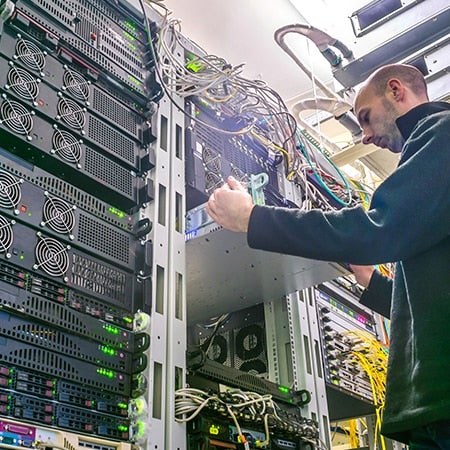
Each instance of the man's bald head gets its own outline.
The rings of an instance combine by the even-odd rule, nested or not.
[[[385,95],[389,87],[390,80],[395,79],[399,81],[409,88],[412,94],[417,99],[418,103],[428,101],[427,86],[423,74],[415,66],[404,64],[390,64],[377,69],[366,81],[358,93],[355,99],[355,109],[357,109],[358,101],[361,95],[366,94],[374,95],[380,97]]]
[[[363,131],[363,143],[368,144],[372,143],[383,148],[387,148],[396,153],[401,152],[404,140],[396,124],[396,119],[419,105],[428,102],[428,96],[425,80],[421,72],[413,66],[401,64],[390,64],[382,67],[373,73],[358,92],[354,104],[354,112]]]

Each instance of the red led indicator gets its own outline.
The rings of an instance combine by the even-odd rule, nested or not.
[[[22,204],[20,207],[20,211],[21,213],[25,213],[27,212],[27,208],[26,206]]]

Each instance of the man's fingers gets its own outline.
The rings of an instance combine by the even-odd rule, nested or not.
[[[227,179],[227,183],[226,185],[232,190],[237,190],[246,191],[246,188],[236,179],[232,176],[230,174]]]

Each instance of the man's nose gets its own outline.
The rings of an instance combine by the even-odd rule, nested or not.
[[[363,136],[362,140],[363,144],[367,145],[373,143],[373,136],[374,138],[372,131],[368,129],[363,129]]]

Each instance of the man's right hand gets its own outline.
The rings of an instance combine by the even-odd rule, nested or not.
[[[211,194],[206,207],[206,211],[215,222],[227,229],[237,232],[247,232],[250,215],[254,206],[252,198],[247,189],[237,180],[230,176],[221,188],[217,189]]]
[[[375,269],[374,266],[352,265],[351,263],[349,266],[355,277],[357,282],[362,286],[365,288],[367,288],[369,284],[370,280]]]

